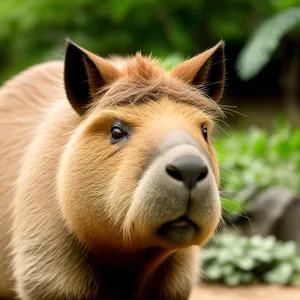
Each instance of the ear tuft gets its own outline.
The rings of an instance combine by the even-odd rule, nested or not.
[[[223,93],[225,76],[224,42],[220,41],[218,44],[204,52],[180,64],[174,68],[171,72],[171,74],[185,81],[190,84],[194,85],[204,90],[205,94],[216,101],[220,99]]]
[[[68,38],[66,41],[66,49],[64,71],[64,80],[66,93],[69,101],[74,110],[80,115],[83,115],[86,111],[88,104],[92,101],[93,97],[97,92],[100,89],[106,84],[114,80],[118,77],[119,73],[117,69],[107,61],[100,57],[78,46]]]
[[[71,41],[69,39],[66,43],[66,50],[64,72],[64,76],[65,88],[67,96],[72,106],[76,112],[80,115],[84,113],[85,107],[91,99],[90,90],[88,79],[88,75],[86,71],[85,63],[84,59],[84,55],[81,49]]]

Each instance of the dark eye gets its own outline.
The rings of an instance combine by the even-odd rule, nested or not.
[[[112,144],[115,144],[119,142],[125,138],[128,138],[129,134],[129,127],[125,125],[121,125],[120,122],[117,122],[117,124],[115,123],[112,127],[111,129],[110,140]]]
[[[113,126],[111,130],[111,142],[114,143],[115,143],[124,137],[124,134],[120,128],[116,126]]]
[[[206,126],[204,124],[202,127],[202,133],[205,140],[207,141],[208,137],[208,131]]]

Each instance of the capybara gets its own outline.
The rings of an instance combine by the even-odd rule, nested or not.
[[[224,82],[224,45],[222,41],[212,48],[180,63],[171,70],[165,70],[158,60],[140,53],[126,58],[115,56],[105,59],[82,48],[67,40],[65,60],[45,63],[29,68],[5,83],[0,91],[0,298],[9,299],[16,297],[23,300],[64,299],[187,299],[198,277],[200,247],[212,236],[220,220],[219,169],[211,138],[214,123],[224,114],[217,102],[222,95]]]

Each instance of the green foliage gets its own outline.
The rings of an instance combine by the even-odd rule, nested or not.
[[[235,197],[227,199],[225,193],[222,201],[225,211],[234,212],[238,212],[244,209],[243,199],[243,193],[237,193],[247,188],[253,186],[262,189],[272,186],[280,186],[291,189],[299,193],[300,191],[300,129],[293,128],[284,121],[279,121],[275,127],[274,133],[270,134],[264,130],[257,128],[251,128],[247,131],[241,131],[233,132],[228,136],[224,136],[216,140],[214,144],[216,148],[220,165],[221,175],[221,187],[226,192],[233,193]]]
[[[168,70],[170,70],[175,67],[175,66],[181,62],[185,61],[184,60],[183,56],[182,56],[178,54],[173,54],[161,59],[160,64],[162,67]]]
[[[246,80],[250,79],[259,73],[264,66],[268,63],[272,55],[279,45],[281,38],[300,23],[300,7],[293,7],[281,12],[263,22],[253,33],[248,41],[240,53],[237,62],[237,72],[241,79]]]
[[[268,0],[264,1],[250,0],[245,1],[233,0],[229,1],[177,0],[99,0],[2,0],[0,4],[0,81],[1,81],[31,65],[49,59],[63,59],[64,51],[63,40],[68,36],[77,43],[90,50],[104,56],[113,53],[123,54],[132,53],[139,50],[147,54],[151,52],[157,57],[165,57],[171,53],[177,53],[184,56],[193,55],[211,46],[222,38],[229,42],[242,42],[249,34],[257,24],[274,13],[282,9],[281,1]],[[290,5],[299,0],[288,0]]]
[[[203,250],[204,276],[204,280],[215,282],[223,282],[228,285],[233,286],[241,284],[248,284],[256,282],[263,282],[272,284],[289,285],[300,285],[300,253],[297,253],[295,242],[282,242],[277,240],[272,235],[265,238],[258,236],[247,237],[235,235],[231,233],[223,233],[216,236],[211,244],[207,248]]]

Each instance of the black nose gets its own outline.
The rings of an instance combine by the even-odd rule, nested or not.
[[[206,164],[200,157],[194,156],[182,156],[177,158],[170,164],[166,165],[166,171],[169,175],[175,179],[183,182],[187,188],[191,189],[194,188],[197,183],[202,180],[206,177],[208,172],[208,168]]]

